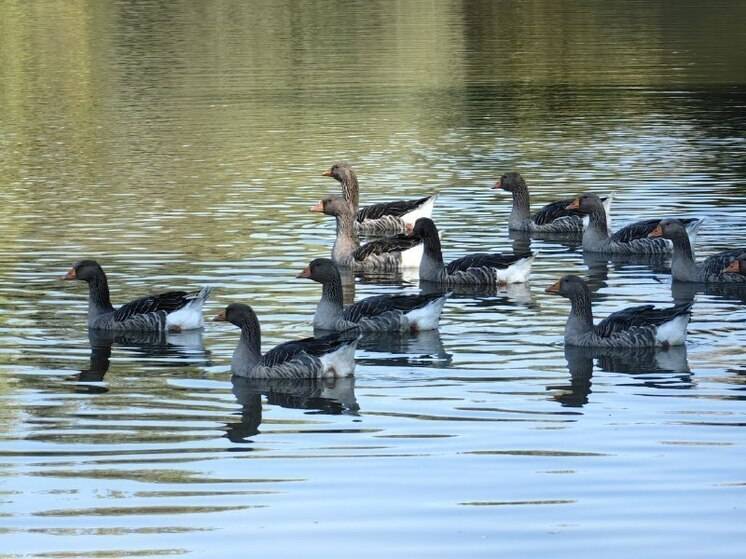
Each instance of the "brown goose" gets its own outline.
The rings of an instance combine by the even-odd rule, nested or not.
[[[359,209],[359,188],[356,174],[349,164],[338,162],[321,175],[334,178],[342,185],[343,198],[351,204],[355,215],[354,227],[358,233],[369,235],[384,235],[405,233],[407,224],[412,225],[420,217],[430,217],[437,195],[428,196],[412,200],[400,200],[370,205]]]

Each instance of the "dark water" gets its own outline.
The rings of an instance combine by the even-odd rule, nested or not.
[[[524,173],[536,204],[587,190],[615,194],[615,224],[663,214],[707,217],[696,247],[700,257],[746,239],[746,4],[738,2],[86,2],[65,2],[7,2],[0,6],[0,412],[0,555],[5,556],[73,557],[290,555],[374,557],[561,556],[741,557],[745,536],[744,410],[746,293],[718,290],[672,293],[666,261],[585,259],[574,244],[534,240],[539,253],[530,284],[486,296],[455,295],[445,308],[440,334],[363,342],[354,382],[232,383],[228,368],[237,333],[232,327],[211,324],[199,335],[89,337],[85,329],[85,289],[55,279],[82,256],[98,258],[109,274],[115,303],[163,288],[216,287],[206,315],[235,300],[251,303],[261,317],[265,346],[308,334],[319,287],[293,278],[310,259],[329,254],[333,224],[307,212],[308,205],[338,187],[319,174],[338,158],[353,162],[360,177],[362,202],[440,192],[436,211],[447,259],[474,250],[509,250],[508,199],[487,188],[508,169]],[[542,291],[561,274],[573,272],[591,279],[597,318],[629,305],[697,296],[686,349],[621,355],[566,351],[561,337],[568,304]],[[360,282],[355,296],[418,290],[417,282]]]

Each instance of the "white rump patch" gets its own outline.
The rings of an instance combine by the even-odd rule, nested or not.
[[[690,317],[688,313],[675,318],[658,326],[656,333],[656,341],[661,345],[681,345],[686,342],[687,332],[687,327]]]
[[[355,363],[354,356],[357,344],[357,340],[353,342],[343,346],[333,352],[320,356],[320,360],[323,368],[322,373],[322,377],[345,377],[354,375]]]
[[[418,207],[401,216],[402,221],[408,224],[413,224],[420,218],[424,217],[431,218],[433,207],[438,195],[434,193],[428,200]]]
[[[401,252],[401,267],[404,268],[419,269],[424,250],[424,243],[421,242],[417,245]]]
[[[428,303],[426,306],[410,311],[405,315],[408,320],[410,325],[414,326],[419,331],[433,330],[438,328],[440,316],[444,305],[450,293],[443,296]]]
[[[530,274],[532,263],[538,252],[536,252],[531,256],[520,260],[511,265],[507,268],[503,270],[496,270],[497,280],[500,283],[523,283],[527,281]]]

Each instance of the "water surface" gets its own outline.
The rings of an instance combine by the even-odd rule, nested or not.
[[[371,557],[591,556],[601,545],[607,557],[740,557],[744,536],[744,359],[746,292],[671,288],[667,261],[591,258],[571,242],[533,240],[530,248],[541,251],[529,285],[482,295],[458,294],[446,305],[439,334],[362,340],[354,381],[286,383],[231,381],[228,364],[238,333],[232,326],[209,324],[204,332],[164,336],[88,336],[85,287],[57,280],[76,259],[96,257],[109,273],[113,301],[121,302],[158,289],[216,287],[205,313],[211,316],[232,300],[250,303],[261,317],[265,346],[311,334],[310,320],[321,289],[294,277],[312,258],[329,255],[334,225],[306,209],[338,186],[320,174],[336,160],[350,160],[360,175],[362,202],[440,193],[434,216],[442,232],[446,260],[474,250],[509,250],[518,242],[505,231],[509,200],[489,188],[504,171],[522,171],[536,205],[583,191],[614,192],[614,224],[665,214],[706,217],[696,248],[701,257],[746,239],[746,67],[745,4],[730,2],[271,2],[6,2],[0,9],[0,412],[0,555],[11,557],[151,557],[167,555],[234,557],[236,553]],[[561,335],[569,304],[543,291],[563,273],[584,274],[592,283],[597,318],[629,305],[697,298],[687,345],[667,352],[599,353],[564,349]],[[419,291],[417,282],[358,280],[355,296]]]

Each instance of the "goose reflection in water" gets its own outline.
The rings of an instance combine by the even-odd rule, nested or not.
[[[357,364],[393,366],[412,366],[445,367],[449,366],[452,358],[451,354],[447,353],[438,330],[428,330],[415,333],[379,332],[365,334],[358,340],[358,351],[364,351],[370,354],[382,353],[387,355],[379,357],[372,355],[357,358]]]
[[[723,300],[736,302],[746,304],[746,284],[710,284],[672,281],[671,286],[672,297],[675,303],[685,303],[693,301],[696,295],[700,293],[704,294],[708,296],[713,296]]]
[[[553,392],[553,398],[564,406],[571,407],[581,407],[588,403],[591,391],[594,360],[601,371],[632,374],[673,373],[664,377],[646,378],[639,384],[651,388],[680,389],[688,389],[693,387],[692,375],[688,366],[686,345],[674,346],[667,349],[655,348],[589,348],[566,345],[565,356],[570,374],[570,385],[551,385],[546,388]]]
[[[257,435],[262,421],[263,406],[262,397],[266,397],[267,404],[284,408],[307,410],[313,413],[332,415],[358,415],[359,408],[354,391],[354,377],[311,379],[259,379],[234,376],[231,380],[233,393],[241,407],[240,421],[225,424],[226,432],[224,436],[233,442],[239,443],[246,442],[246,438]]]
[[[162,332],[119,332],[96,330],[89,330],[88,334],[91,351],[88,368],[81,369],[80,373],[69,379],[81,383],[101,383],[110,367],[110,361],[114,344],[125,352],[133,354],[137,358],[153,358],[159,367],[182,367],[186,365],[194,365],[205,366],[209,365],[209,353],[204,347],[201,330],[192,330],[179,333]],[[89,386],[79,389],[89,392],[106,392],[108,388]]]
[[[651,270],[655,273],[670,273],[670,258],[665,255],[656,255],[634,254],[627,255],[615,254],[610,255],[590,252],[584,252],[582,258],[589,271],[586,275],[587,281],[592,293],[596,292],[607,285],[610,266],[614,271],[629,273],[636,269]],[[600,292],[597,297],[594,297],[594,301],[602,301],[606,296]]]
[[[528,305],[529,306],[533,305],[533,297],[528,283],[517,283],[499,286],[478,286],[460,285],[452,286],[447,289],[432,283],[423,283],[421,286],[421,293],[425,294],[451,292],[450,300],[462,299],[462,301],[474,297],[480,297],[474,301],[474,306],[491,306],[498,302],[510,304]]]

